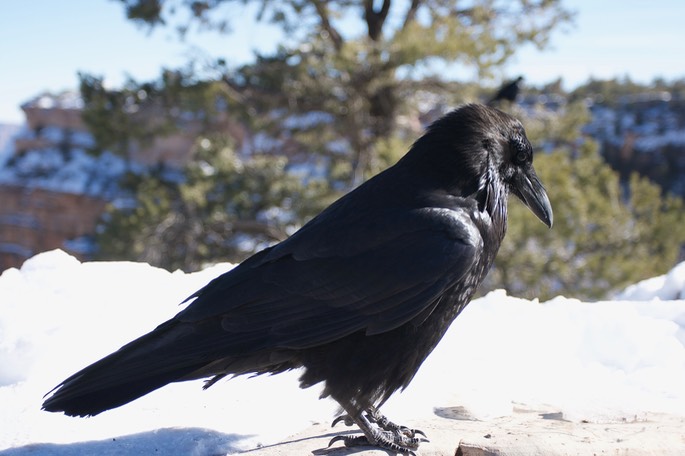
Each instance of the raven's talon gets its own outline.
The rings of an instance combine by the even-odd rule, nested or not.
[[[371,407],[366,412],[366,416],[369,421],[377,425],[382,429],[386,431],[389,431],[396,435],[402,435],[409,438],[415,438],[417,434],[427,438],[426,434],[418,429],[413,429],[403,425],[398,425],[391,421],[377,409],[375,407]],[[428,441],[427,439],[422,441]]]
[[[365,446],[371,445],[368,440],[364,435],[357,436],[339,435],[332,438],[329,442],[328,447],[330,448],[335,442],[342,441],[346,447]]]
[[[351,419],[349,415],[344,414],[339,416],[334,419],[331,425],[331,427],[333,427],[338,423],[342,421],[343,421],[346,426],[351,426],[355,424],[353,419]]]
[[[422,436],[424,439],[420,441],[428,441],[427,436],[422,430],[416,429],[412,429],[405,426],[400,426],[397,428],[397,432],[410,438],[414,438],[418,435]]]
[[[370,407],[360,414],[354,415],[349,413],[340,415],[334,419],[332,426],[342,421],[349,426],[356,423],[362,431],[363,435],[354,436],[344,435],[334,437],[329,443],[329,447],[336,442],[342,441],[346,447],[370,446],[383,448],[398,453],[415,456],[420,444],[429,441],[423,431],[396,424],[389,420],[374,407]]]
[[[365,435],[354,436],[342,435],[334,436],[329,442],[328,447],[329,449],[335,442],[342,441],[346,447],[371,446],[376,446],[394,451],[395,452],[411,456],[417,456],[415,452],[410,446],[417,447],[419,442],[409,441],[415,439],[404,439],[401,437],[396,435],[391,439],[391,437],[379,435],[376,443],[372,443]]]

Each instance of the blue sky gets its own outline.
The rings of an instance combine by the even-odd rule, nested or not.
[[[159,29],[150,34],[126,20],[121,3],[108,0],[25,0],[21,1],[5,1],[0,16],[0,123],[19,123],[24,119],[18,105],[44,91],[58,91],[78,88],[77,71],[105,76],[106,82],[113,87],[120,85],[129,74],[140,81],[158,76],[161,66],[178,67],[187,61],[189,43],[180,43],[170,30]],[[553,35],[551,49],[541,52],[531,47],[522,50],[499,76],[507,78],[523,73],[527,82],[535,84],[549,82],[561,76],[567,88],[572,88],[591,77],[608,78],[627,75],[640,82],[648,82],[658,76],[672,79],[685,77],[685,0],[567,0],[565,5],[578,12],[576,25],[565,33],[559,31]],[[226,57],[230,64],[249,61],[254,48],[270,50],[280,35],[268,27],[248,20],[234,22],[236,33],[229,37],[206,33],[192,38],[191,44],[208,51],[210,55]],[[252,17],[237,13],[233,17]]]

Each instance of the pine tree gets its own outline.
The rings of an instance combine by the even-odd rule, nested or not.
[[[275,155],[305,155],[305,162],[323,165],[324,172],[300,179],[304,189],[294,216],[293,226],[305,222],[312,208],[322,205],[398,160],[422,128],[401,121],[418,117],[424,98],[454,104],[453,82],[442,77],[444,65],[459,64],[484,77],[507,61],[520,46],[529,43],[544,47],[552,30],[572,19],[559,0],[536,2],[521,0],[503,2],[480,0],[463,4],[459,1],[393,2],[300,1],[230,0],[207,2],[121,0],[130,19],[150,27],[172,26],[184,33],[197,26],[225,33],[230,44],[230,21],[243,6],[257,7],[259,20],[269,20],[283,28],[288,38],[273,55],[257,55],[254,63],[233,69],[223,58],[201,71],[197,65],[175,71],[165,71],[158,81],[139,83],[130,80],[121,91],[104,91],[100,79],[82,75],[82,90],[86,103],[85,117],[95,133],[99,150],[112,149],[125,154],[128,148],[182,127],[186,116],[207,121],[200,133],[208,137],[221,133],[221,122],[210,122],[218,116],[229,115],[265,141],[254,141],[248,146],[264,167],[245,165],[243,185],[262,184],[249,187],[250,201],[269,200],[269,189],[290,181],[292,164],[280,164]],[[242,193],[208,183],[210,189],[222,188],[229,193],[220,199],[227,217],[219,217],[220,208],[207,212],[199,202],[201,191],[192,202],[180,189],[200,183],[193,174],[201,159],[195,156],[181,179],[185,187],[166,181],[161,174],[130,179],[129,186],[135,193],[136,210],[113,210],[103,225],[102,255],[125,255],[128,248],[130,257],[172,267],[192,269],[202,262],[234,259],[252,252],[218,248],[214,238],[197,236],[204,222],[214,226],[217,239],[256,235],[247,229],[256,215],[234,210]],[[253,248],[277,240],[273,237],[258,237]],[[274,206],[290,207],[285,193],[277,193],[282,200]],[[270,167],[283,171],[272,175],[261,173]],[[280,232],[287,231],[288,223],[281,223]],[[168,234],[155,242],[155,234]],[[165,253],[167,243],[175,246]]]
[[[222,261],[238,262],[246,256],[288,236],[305,220],[319,212],[330,202],[323,181],[311,180],[306,183],[286,170],[286,157],[258,156],[242,159],[233,150],[231,138],[223,136],[199,137],[195,149],[195,158],[182,170],[159,167],[142,174],[129,173],[126,187],[131,191],[132,201],[124,206],[110,206],[97,240],[101,248],[100,257],[112,259],[135,259],[170,269],[197,270],[207,264]]]

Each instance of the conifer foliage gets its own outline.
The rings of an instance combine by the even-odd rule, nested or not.
[[[193,123],[197,137],[189,162],[182,170],[154,169],[128,175],[128,202],[111,206],[98,234],[102,257],[136,259],[173,269],[193,270],[211,262],[236,261],[286,236],[341,194],[394,162],[405,152],[424,127],[414,119],[430,120],[430,111],[470,101],[486,100],[491,93],[475,84],[445,78],[445,68],[457,64],[473,74],[471,79],[486,83],[523,44],[545,47],[552,32],[570,23],[572,15],[559,0],[390,1],[246,0],[189,1],[173,0],[120,0],[130,20],[148,28],[172,27],[184,36],[197,28],[225,34],[228,47],[232,37],[231,23],[247,14],[280,27],[286,38],[272,55],[256,55],[253,63],[237,67],[224,60],[164,72],[156,82],[129,82],[119,91],[107,91],[99,78],[82,74],[82,90],[86,103],[85,116],[101,150],[126,151]],[[488,282],[489,289],[505,287],[512,295],[547,298],[559,293],[596,299],[623,285],[667,271],[675,263],[685,237],[682,201],[664,194],[652,183],[634,176],[627,185],[602,161],[596,144],[580,133],[589,116],[581,97],[552,114],[536,115],[535,109],[523,110],[514,105],[500,107],[521,118],[538,151],[535,164],[555,210],[555,227],[549,231],[514,202],[510,206],[509,232]],[[246,156],[225,129],[228,123],[240,123],[253,135]],[[561,83],[541,89],[556,96]]]

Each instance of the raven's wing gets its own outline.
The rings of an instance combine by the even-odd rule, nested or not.
[[[266,349],[285,348],[301,349],[327,343],[358,331],[371,335],[386,332],[417,318],[421,321],[429,315],[443,293],[453,284],[470,272],[483,245],[480,234],[464,210],[451,210],[440,208],[425,208],[374,218],[374,226],[364,222],[353,230],[330,223],[314,224],[283,243],[261,253],[214,280],[191,297],[195,300],[175,318],[178,322],[193,323],[220,319],[222,334],[212,333],[210,346],[207,336],[200,344],[205,355],[212,351],[217,356],[237,356]]]
[[[194,301],[176,316],[145,335],[64,380],[43,403],[44,409],[82,416],[93,415],[128,402],[170,382],[224,374],[268,371],[274,362],[277,370],[281,350],[306,348],[331,342],[357,331],[376,334],[388,331],[410,321],[420,324],[430,314],[444,292],[455,282],[469,273],[482,249],[482,239],[464,210],[422,209],[369,217],[347,214],[337,220],[335,210],[326,212],[283,243],[257,254],[211,282],[193,296]]]

